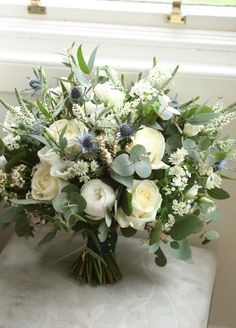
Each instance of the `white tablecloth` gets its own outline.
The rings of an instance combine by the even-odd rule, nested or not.
[[[155,265],[153,257],[144,246],[140,246],[140,240],[136,238],[119,238],[117,250],[117,256],[123,275],[123,280],[115,285],[103,287],[92,287],[81,284],[68,276],[68,260],[72,261],[73,257],[57,263],[54,261],[62,254],[66,247],[65,237],[62,236],[46,246],[40,247],[35,247],[37,241],[20,239],[13,237],[4,249],[0,255],[0,328],[203,328],[207,327],[208,315],[216,268],[215,256],[208,250],[193,247],[193,260],[186,262],[174,259],[170,254],[168,258],[168,265],[161,269]],[[69,249],[74,249],[75,243]]]

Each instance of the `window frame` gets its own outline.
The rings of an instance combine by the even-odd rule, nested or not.
[[[183,25],[177,25],[168,23],[166,19],[167,15],[171,13],[172,6],[171,3],[166,4],[162,3],[147,3],[120,1],[89,0],[85,1],[63,0],[56,1],[54,0],[42,0],[42,4],[47,8],[47,15],[38,15],[28,14],[27,9],[27,5],[31,2],[28,0],[0,0],[0,16],[2,17],[35,18],[45,20],[66,20],[84,22],[88,22],[109,24],[143,26],[162,27],[170,27],[182,29],[202,29],[209,30],[236,31],[236,6],[201,5],[187,4],[182,4],[182,15],[187,17],[187,22]]]

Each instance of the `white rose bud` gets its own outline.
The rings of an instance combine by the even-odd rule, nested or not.
[[[190,199],[195,197],[196,195],[197,197],[199,187],[198,185],[194,185],[186,192],[185,196]]]
[[[183,134],[188,137],[196,136],[201,130],[204,127],[201,125],[194,125],[187,123],[185,123],[183,131]]]
[[[64,136],[67,140],[68,144],[68,147],[71,147],[75,145],[79,147],[79,146],[76,141],[86,130],[86,127],[80,122],[76,119],[69,120],[65,119],[62,119],[55,122],[51,125],[49,127],[47,130],[47,133],[54,137],[54,138],[57,142],[61,133],[65,126],[67,126]]]
[[[166,168],[169,166],[164,163],[161,160],[164,154],[165,150],[165,140],[161,132],[155,129],[148,127],[143,127],[142,129],[138,130],[134,136],[132,141],[127,147],[127,151],[129,151],[130,152],[133,147],[138,144],[144,146],[146,150],[146,152],[149,154],[150,162],[153,170],[154,169]]]
[[[156,187],[155,183],[149,180],[135,180],[131,191],[132,197],[132,203],[131,201],[132,209],[132,214],[128,217],[121,208],[118,209],[116,218],[120,226],[123,228],[130,226],[138,230],[144,230],[145,224],[150,222],[155,221],[156,217],[157,211],[160,207],[162,202],[162,197],[157,186]]]
[[[56,177],[51,176],[50,172],[51,168],[52,167],[45,163],[42,163],[38,164],[37,169],[34,174],[32,180],[31,184],[32,190],[32,195],[33,199],[40,200],[51,200],[55,198],[68,183],[66,183],[63,179]]]
[[[125,94],[122,91],[114,89],[110,83],[108,82],[106,82],[102,84],[97,84],[94,90],[95,93],[98,98],[106,105],[118,108],[122,107],[125,98]]]
[[[0,171],[1,169],[4,173],[5,170],[5,167],[7,163],[7,161],[5,157],[6,156],[1,155],[3,156],[0,156]]]
[[[111,187],[104,183],[99,179],[93,179],[84,184],[81,189],[81,195],[83,196],[87,203],[85,211],[89,216],[90,214],[92,220],[98,220],[105,217],[105,212],[108,207],[110,211],[113,206],[116,198],[114,190]]]

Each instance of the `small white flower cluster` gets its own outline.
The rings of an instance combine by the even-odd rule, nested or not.
[[[86,119],[87,121],[87,117],[86,117],[84,109],[78,104],[73,104],[72,109],[73,113],[76,115],[79,120],[84,120]]]
[[[130,95],[131,97],[135,97],[137,96],[143,101],[150,100],[148,101],[152,100],[152,98],[157,96],[157,90],[151,85],[150,81],[142,79],[134,84],[135,85],[131,88]]]
[[[220,149],[221,150],[228,149],[229,147],[229,149],[234,145],[236,144],[236,139],[231,139],[230,138],[223,140],[219,140],[216,144]]]
[[[188,200],[185,202],[180,201],[179,203],[176,199],[173,201],[172,207],[173,213],[181,216],[189,214],[191,211],[191,205],[193,201],[192,200]]]
[[[98,162],[95,160],[93,160],[89,163],[83,160],[80,160],[75,163],[74,164],[72,167],[68,168],[68,171],[72,178],[73,177],[80,177],[79,181],[83,183],[89,182],[90,178],[87,174],[92,173],[96,175],[97,177],[100,173],[100,168]]]
[[[2,172],[4,171],[0,169],[0,183],[1,185],[5,183],[7,176],[5,172]]]
[[[10,107],[9,106],[9,110],[12,115],[15,119],[16,122],[21,122],[21,123],[26,125],[26,126],[30,127],[33,125],[35,125],[35,118],[34,116],[23,103],[22,106]]]
[[[211,166],[204,163],[205,162],[200,162],[198,167],[198,171],[201,176],[206,175],[210,175],[213,171],[213,170]]]
[[[18,149],[20,146],[19,142],[21,138],[19,135],[15,135],[11,133],[7,134],[3,139],[3,141],[6,147],[11,151],[15,149]]]
[[[217,113],[225,112],[227,110],[227,106],[225,106],[225,105],[222,98],[219,98],[218,100],[213,107],[213,110]]]
[[[222,112],[219,117],[213,119],[203,128],[203,132],[204,131],[210,130],[217,131],[221,129],[226,125],[228,124],[236,118],[236,112],[231,112],[225,113],[227,112]]]
[[[171,167],[169,171],[169,175],[173,176],[171,184],[172,187],[171,190],[174,191],[173,188],[178,188],[178,190],[182,191],[186,188],[188,183],[188,179],[191,177],[191,173],[188,170],[186,166],[180,167],[182,166],[173,166],[175,167]]]
[[[171,230],[172,227],[175,223],[175,219],[174,215],[170,214],[168,216],[168,221],[164,224],[164,228],[167,232]]]
[[[11,173],[11,182],[10,186],[12,187],[16,187],[23,188],[26,182],[23,176],[23,173],[26,168],[26,165],[22,164],[17,166],[16,166]]]
[[[185,158],[188,154],[187,150],[183,148],[178,148],[174,153],[170,155],[169,160],[173,165],[179,165],[183,163],[185,159]]]
[[[159,90],[163,90],[167,85],[171,79],[172,77],[171,71],[170,70],[166,68],[162,68],[157,65],[150,70],[147,78],[151,83],[154,86]]]
[[[137,119],[138,118],[137,111],[137,106],[139,105],[140,99],[138,98],[128,102],[126,102],[122,108],[116,113],[116,117],[119,118],[125,117],[126,119],[130,114],[130,117],[133,121]]]
[[[220,188],[220,187],[222,183],[222,179],[219,174],[212,172],[208,177],[206,183],[206,187],[207,189]]]

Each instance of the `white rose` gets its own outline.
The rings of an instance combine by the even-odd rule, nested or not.
[[[66,161],[62,160],[56,152],[52,149],[47,146],[45,146],[45,147],[38,151],[38,156],[40,159],[40,163],[45,163],[51,166],[50,172],[51,176],[56,177],[63,178],[61,179],[68,180],[71,176],[67,169],[73,166],[74,162],[70,161]]]
[[[46,146],[37,152],[39,158],[41,162],[44,162],[48,164],[49,165],[54,165],[52,164],[59,161],[59,159],[60,159],[58,154],[51,148],[47,146]]]
[[[68,148],[75,145],[79,145],[75,141],[86,131],[86,127],[80,122],[76,119],[69,120],[65,119],[62,119],[55,122],[51,125],[49,126],[48,131],[58,142],[59,138],[59,137],[64,127],[67,126],[64,136],[67,140],[68,144]]]
[[[94,90],[96,96],[106,105],[118,108],[122,107],[122,106],[124,102],[125,96],[123,92],[119,90],[112,88],[112,85],[108,82],[106,82],[102,84],[97,84]]]
[[[157,186],[152,181],[148,180],[135,180],[131,191],[132,197],[132,203],[131,201],[132,209],[132,214],[128,217],[121,208],[118,209],[116,218],[120,226],[123,228],[130,226],[138,230],[143,230],[146,223],[150,222],[155,221],[156,217],[157,211],[160,207],[162,202],[162,197]]]
[[[186,192],[185,196],[188,198],[195,198],[193,197],[197,196],[199,187],[198,185],[194,185]]]
[[[132,142],[127,146],[127,151],[129,151],[130,152],[133,147],[138,144],[143,145],[149,155],[150,161],[153,170],[154,169],[167,168],[168,166],[164,163],[161,160],[164,154],[165,150],[165,140],[162,134],[162,133],[155,129],[148,127],[143,127],[142,129],[138,130],[133,138]]]
[[[176,109],[170,106],[169,105],[171,101],[169,97],[165,95],[161,95],[163,96],[158,96],[159,101],[160,105],[158,114],[163,120],[167,120],[171,119],[174,114],[177,115],[181,114],[180,113],[179,110]]]
[[[38,163],[37,169],[34,174],[32,180],[31,184],[32,190],[32,195],[33,199],[40,200],[51,200],[60,193],[63,187],[67,185],[67,183],[62,179],[56,177],[52,177],[50,173],[51,168],[48,164],[44,163],[40,163],[39,165]]]
[[[92,220],[98,220],[105,217],[105,212],[107,208],[111,209],[114,204],[116,198],[114,190],[111,187],[104,183],[99,179],[93,179],[84,184],[81,189],[81,194],[84,198],[85,199],[87,204],[86,207],[85,212],[90,215]]]
[[[5,171],[5,167],[7,163],[7,161],[5,157],[6,156],[1,155],[3,156],[0,156],[0,170]]]
[[[187,123],[185,123],[183,131],[183,134],[188,137],[196,136],[201,130],[203,127],[203,125],[194,125]]]

